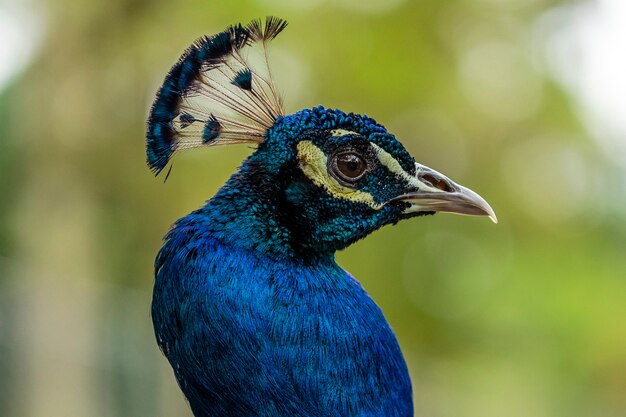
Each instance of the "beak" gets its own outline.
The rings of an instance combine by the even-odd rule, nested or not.
[[[494,223],[498,222],[495,213],[489,204],[479,195],[473,191],[454,182],[439,172],[420,164],[416,164],[416,176],[410,178],[410,186],[416,191],[410,191],[389,201],[402,201],[412,204],[409,208],[405,210],[405,214],[420,212],[447,212],[465,215],[488,216]]]

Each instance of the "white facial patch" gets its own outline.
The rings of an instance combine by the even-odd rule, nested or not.
[[[420,171],[426,168],[416,162],[416,175],[414,176],[408,173],[403,169],[398,161],[390,154],[374,143],[369,143],[375,151],[380,163],[399,178],[405,181],[409,185],[419,190],[434,193],[440,193],[444,191],[429,184],[422,182],[419,178]]]
[[[333,129],[335,130],[331,130],[330,134],[334,137],[339,137],[347,135],[359,135],[358,133],[351,131],[343,129]]]

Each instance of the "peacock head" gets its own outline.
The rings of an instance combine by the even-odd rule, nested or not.
[[[487,202],[476,193],[454,182],[442,174],[415,161],[396,137],[370,117],[325,108],[320,106],[285,116],[282,103],[267,60],[269,42],[287,26],[284,20],[268,17],[264,25],[257,19],[246,26],[235,25],[214,36],[201,38],[189,47],[167,75],[154,103],[148,122],[147,143],[148,164],[157,175],[165,168],[174,152],[188,148],[234,143],[256,144],[256,149],[232,178],[226,193],[233,193],[234,187],[255,188],[246,198],[254,198],[274,212],[277,221],[299,248],[323,252],[341,249],[385,225],[409,218],[441,212],[486,216],[497,222],[496,215]],[[255,45],[261,62],[253,66]]]

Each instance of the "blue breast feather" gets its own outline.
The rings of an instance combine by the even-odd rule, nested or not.
[[[395,337],[381,311],[356,280],[335,263],[332,255],[310,262],[262,257],[231,242],[216,239],[211,226],[211,210],[193,213],[179,221],[170,232],[156,262],[156,276],[152,312],[158,342],[171,364],[196,416],[257,416],[261,417],[296,416],[365,416],[408,417],[413,415],[411,385],[406,366]]]

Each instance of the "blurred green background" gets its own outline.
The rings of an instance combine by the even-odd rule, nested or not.
[[[417,159],[481,193],[495,208],[501,223],[495,226],[486,219],[440,215],[412,220],[384,229],[338,255],[339,263],[361,280],[395,328],[413,377],[416,415],[432,417],[626,416],[626,102],[625,4],[623,0],[573,1],[543,0],[319,0],[302,2],[285,0],[229,1],[187,0],[0,0],[0,416],[191,416],[167,363],[156,348],[149,316],[153,259],[170,224],[211,197],[250,151],[246,146],[195,151],[180,155],[167,183],[153,177],[144,162],[144,124],[149,106],[166,71],[195,37],[216,32],[229,24],[271,14],[290,20],[290,26],[273,44],[272,61],[289,113],[318,104],[371,115],[395,133]]]

